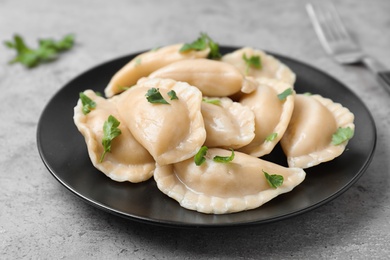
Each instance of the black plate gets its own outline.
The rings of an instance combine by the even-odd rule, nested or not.
[[[176,202],[159,191],[153,179],[143,183],[135,184],[126,182],[120,183],[113,181],[94,168],[89,159],[84,139],[73,124],[73,109],[78,99],[79,92],[89,89],[102,92],[114,73],[137,54],[133,54],[103,64],[89,70],[74,79],[64,86],[48,103],[42,114],[38,125],[37,136],[38,149],[45,165],[55,178],[69,190],[90,204],[106,211],[129,219],[153,224],[182,227],[216,227],[246,225],[266,223],[284,219],[303,213],[318,207],[332,200],[347,190],[364,173],[372,158],[376,143],[376,128],[371,115],[361,100],[352,92],[340,82],[323,72],[293,59],[274,54],[279,59],[293,70],[297,75],[297,80],[295,86],[297,93],[310,92],[320,94],[344,105],[354,113],[356,129],[354,138],[349,142],[347,151],[340,157],[330,162],[308,169],[305,181],[291,192],[278,197],[257,209],[238,213],[222,215],[208,215],[184,209]],[[266,159],[286,166],[286,159],[278,146]],[[223,46],[220,50],[224,53],[231,52],[237,48]]]

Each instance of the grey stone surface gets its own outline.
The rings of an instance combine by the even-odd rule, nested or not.
[[[389,178],[390,138],[389,95],[366,69],[356,66],[340,66],[324,53],[313,31],[304,8],[306,0],[285,1],[185,0],[148,1],[134,0],[96,1],[0,0],[0,41],[8,40],[16,33],[23,35],[28,43],[34,45],[37,38],[48,37],[58,38],[67,33],[74,33],[78,42],[71,51],[63,54],[58,61],[29,70],[19,65],[7,65],[14,53],[2,46],[0,58],[0,246],[0,259],[239,259],[387,259],[390,252],[390,201]],[[270,224],[245,228],[219,229],[175,229],[152,226],[126,220],[99,210],[76,198],[52,177],[41,161],[36,146],[36,130],[39,117],[48,100],[66,83],[80,73],[102,62],[133,52],[169,44],[193,40],[201,31],[209,33],[217,42],[227,45],[247,45],[287,55],[324,70],[347,85],[365,102],[377,123],[378,141],[375,157],[362,178],[339,198],[315,210],[290,219]],[[379,59],[390,69],[390,2],[386,0],[361,1],[343,0],[336,3],[345,22],[368,53]]]

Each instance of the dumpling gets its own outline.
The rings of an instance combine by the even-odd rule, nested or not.
[[[253,77],[258,78],[264,77],[277,79],[285,82],[292,85],[295,83],[296,75],[287,66],[271,55],[266,54],[265,52],[248,47],[245,47],[224,55],[221,60],[221,61],[229,63],[237,67],[242,74]],[[261,68],[254,68],[251,66],[248,67],[243,57],[245,54],[248,59],[253,56],[259,56],[260,58]]]
[[[74,122],[78,129],[84,137],[87,145],[88,153],[92,163],[95,167],[113,180],[121,182],[126,181],[135,182],[141,182],[150,178],[153,174],[155,166],[155,161],[145,148],[136,141],[133,136],[120,117],[116,107],[115,103],[98,96],[91,90],[85,90],[84,94],[96,103],[96,107],[87,114],[82,113],[83,107],[81,100],[78,101],[74,111]],[[100,160],[104,150],[102,143],[103,135],[103,125],[110,115],[114,116],[120,123],[119,127],[121,134],[111,142],[111,151],[105,155],[103,161]]]
[[[176,44],[174,45],[167,46],[146,52],[139,55],[134,58],[117,72],[114,75],[105,89],[105,93],[106,97],[111,97],[116,94],[123,92],[125,89],[135,85],[140,78],[147,76],[152,72],[173,62],[185,59],[206,58],[210,51],[209,47],[201,51],[192,51],[181,52],[179,51],[184,44]]]
[[[255,137],[248,145],[239,149],[239,151],[258,157],[265,155],[271,152],[282,137],[288,126],[294,107],[294,97],[295,95],[291,85],[281,81],[273,79],[258,78],[259,86],[256,91],[242,96],[239,101],[242,104],[249,107],[254,112],[255,118]],[[277,96],[287,92],[291,93],[285,97]]]
[[[231,151],[215,148],[210,148],[205,156],[206,160],[202,165],[198,166],[195,163],[193,158],[170,165],[162,166],[157,166],[154,175],[158,188],[164,193],[175,200],[179,202],[182,207],[204,213],[210,213],[219,214],[230,213],[253,209],[259,207],[279,195],[290,191],[304,180],[305,176],[304,170],[297,168],[287,168],[240,152],[236,152],[233,161],[226,163],[220,163],[213,161],[214,156],[230,156]],[[283,176],[284,180],[281,186],[274,188],[269,185],[266,179],[264,171],[270,175],[279,175]]]
[[[230,64],[214,60],[206,59],[197,59],[195,60],[183,60],[172,63],[155,71],[148,76],[152,78],[168,78],[189,83],[191,85],[195,86],[200,89],[204,96],[220,97],[233,95],[241,90],[243,93],[250,93],[256,88],[257,82],[252,78],[246,77],[236,68]]]
[[[300,94],[296,96],[294,110],[290,123],[281,141],[282,148],[287,157],[289,166],[293,167],[308,168],[333,159],[342,154],[349,140],[337,145],[332,144],[332,136],[336,133],[339,128],[345,129],[349,127],[352,132],[354,129],[354,115],[346,108],[341,105],[319,95],[308,95]]]
[[[201,112],[202,94],[198,89],[184,82],[179,82],[169,79],[154,79],[144,78],[137,83],[137,85],[118,96],[117,103],[119,113],[124,123],[130,130],[138,142],[142,144],[151,154],[158,164],[164,165],[174,163],[192,157],[205,141],[206,135],[203,118]],[[162,97],[170,104],[150,103],[145,96],[149,90],[154,89],[159,91]],[[168,93],[172,90],[176,93],[177,99],[172,100]]]
[[[242,105],[238,102],[234,102],[229,98],[225,97],[223,98],[205,98],[201,106],[201,110],[205,125],[206,133],[206,138],[205,145],[209,147],[220,147],[237,149],[238,148],[246,145],[251,142],[255,135],[254,132],[255,126],[254,115],[250,108]]]

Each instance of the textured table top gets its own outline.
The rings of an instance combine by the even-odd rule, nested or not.
[[[390,196],[389,181],[390,133],[389,106],[390,96],[379,84],[367,69],[357,66],[340,66],[325,54],[313,31],[305,10],[305,1],[236,1],[232,0],[204,1],[171,0],[163,1],[120,0],[114,1],[79,1],[20,0],[12,1],[0,0],[0,41],[10,40],[17,32],[32,46],[38,38],[52,37],[57,39],[68,33],[76,34],[76,45],[56,61],[31,69],[6,63],[14,57],[13,51],[0,46],[0,141],[2,145],[0,152],[0,250],[2,259],[211,259],[229,258],[234,259],[368,259],[384,259],[390,254]],[[345,84],[363,100],[376,122],[378,139],[375,156],[365,173],[349,190],[336,199],[317,209],[283,221],[252,227],[209,229],[187,229],[160,227],[127,220],[102,211],[81,201],[53,178],[40,159],[36,142],[37,125],[40,115],[50,98],[65,84],[84,71],[100,63],[134,52],[179,42],[189,42],[198,36],[199,32],[208,32],[220,45],[251,46],[292,57],[325,71]],[[390,2],[386,0],[360,1],[345,0],[336,2],[344,21],[365,51],[390,68],[390,16]]]

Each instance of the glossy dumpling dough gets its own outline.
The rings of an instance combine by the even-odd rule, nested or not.
[[[204,96],[211,96],[218,97],[229,96],[239,92],[250,93],[256,88],[257,82],[251,77],[247,77],[240,72],[236,67],[230,64],[215,60],[205,59],[198,59],[194,60],[183,60],[172,63],[150,74],[149,77],[154,78],[170,78],[179,81],[183,81],[197,87],[201,91]]]
[[[298,94],[295,99],[295,108],[288,128],[281,140],[282,147],[287,157],[289,167],[295,167],[306,168],[314,166],[324,162],[332,160],[343,153],[348,141],[338,145],[331,144],[332,136],[339,127],[344,128],[349,127],[354,131],[354,115],[346,108],[341,105],[319,95],[308,95]]]
[[[270,78],[281,80],[287,83],[292,85],[295,83],[296,75],[284,64],[274,57],[265,53],[265,52],[248,47],[245,47],[224,55],[221,60],[225,62],[229,63],[237,67],[244,75],[251,76],[257,78],[265,77]],[[248,59],[252,56],[260,56],[261,64],[261,69],[250,67],[247,71],[247,66],[243,58],[244,53]]]
[[[297,168],[288,168],[239,152],[235,152],[235,157],[233,161],[228,163],[218,163],[213,161],[212,158],[217,155],[222,156],[229,156],[232,151],[216,148],[210,148],[207,153],[205,162],[201,166],[196,166],[193,158],[171,165],[161,166],[157,166],[154,175],[158,188],[165,194],[179,202],[182,207],[204,213],[209,213],[220,214],[237,212],[257,208],[279,195],[290,191],[304,180],[305,176],[304,170]],[[284,179],[283,185],[277,188],[271,188],[265,178],[263,171],[272,174],[282,175]]]
[[[82,114],[82,104],[80,99],[74,109],[74,121],[78,129],[84,137],[86,142],[89,156],[94,166],[113,180],[121,182],[123,181],[138,182],[144,181],[150,178],[153,174],[155,166],[155,162],[150,154],[136,141],[131,133],[123,122],[118,113],[115,103],[98,96],[91,90],[87,90],[83,93],[96,103],[96,108],[86,115]],[[100,158],[104,150],[102,145],[103,131],[103,124],[111,114],[122,123],[118,126],[122,133],[112,141],[111,148],[111,152],[105,154],[104,160],[100,163]]]
[[[246,145],[252,141],[255,135],[254,132],[255,127],[254,114],[251,109],[237,102],[233,102],[230,98],[207,98],[206,96],[205,100],[217,101],[218,104],[207,103],[206,101],[202,102],[201,109],[205,125],[207,135],[205,143],[206,147],[220,147],[237,149],[238,148]]]
[[[179,52],[183,44],[176,44],[174,45],[167,46],[146,52],[139,55],[134,58],[117,72],[114,75],[105,89],[105,93],[106,97],[111,97],[116,94],[123,92],[125,89],[135,85],[140,78],[147,76],[154,71],[176,61],[185,59],[206,58],[210,51],[209,47],[201,51],[193,51]]]
[[[239,102],[248,107],[254,112],[255,118],[255,137],[248,145],[239,149],[242,152],[247,153],[253,156],[259,157],[270,153],[282,137],[288,126],[294,107],[294,93],[288,96],[285,100],[280,100],[277,95],[282,93],[287,89],[292,88],[292,86],[279,80],[264,78],[258,78],[259,86],[256,91],[249,94],[245,94],[240,98]],[[266,139],[271,135],[277,135],[272,139]]]
[[[198,89],[184,82],[179,82],[169,79],[153,79],[143,78],[135,86],[118,96],[117,103],[119,112],[124,123],[128,127],[135,137],[151,154],[158,164],[164,165],[174,163],[192,157],[202,145],[206,138],[206,133],[202,116],[201,111],[202,94]],[[157,88],[166,101],[171,104],[156,104],[148,102],[145,96],[147,92],[150,88]],[[171,100],[167,93],[171,90],[175,90],[178,99]]]

